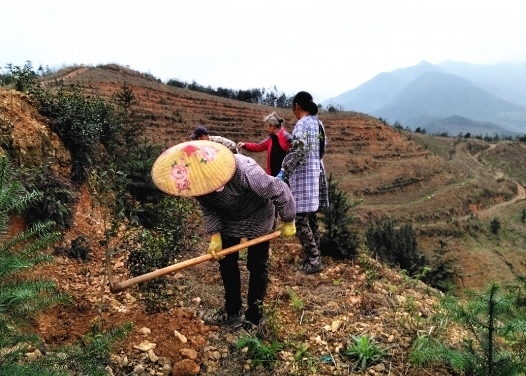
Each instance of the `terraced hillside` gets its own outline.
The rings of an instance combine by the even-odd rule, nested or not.
[[[465,271],[464,286],[483,287],[488,280],[512,281],[516,273],[522,273],[521,258],[523,240],[515,234],[508,244],[497,238],[500,257],[491,249],[496,245],[493,239],[487,244],[477,236],[488,237],[489,222],[498,215],[517,217],[520,204],[507,208],[498,206],[520,196],[519,184],[524,184],[523,166],[526,162],[524,146],[509,142],[492,145],[481,140],[430,136],[397,130],[368,115],[354,112],[319,113],[326,128],[329,145],[324,161],[327,169],[340,183],[340,187],[353,199],[361,199],[360,205],[353,210],[362,229],[379,219],[389,218],[400,224],[411,221],[417,233],[419,246],[432,258],[443,239],[448,239],[452,256]],[[125,84],[133,89],[134,101],[131,109],[142,118],[146,136],[167,147],[187,140],[195,126],[202,124],[208,127],[211,134],[221,135],[236,141],[256,142],[266,137],[261,118],[275,110],[286,119],[285,128],[291,132],[295,123],[292,111],[230,100],[165,85],[150,75],[141,73],[116,65],[93,67],[70,67],[45,78],[45,84],[49,87],[57,86],[61,81],[68,83],[80,83],[88,93],[110,97]],[[247,153],[265,167],[266,153]],[[493,207],[500,209],[484,217],[478,215]],[[482,273],[480,267],[491,266],[492,273]],[[478,243],[473,245],[473,236]]]
[[[349,112],[319,114],[326,126],[330,144],[324,162],[351,197],[364,199],[362,204],[353,210],[365,227],[379,217],[390,217],[400,224],[411,219],[418,236],[418,246],[429,255],[445,255],[462,273],[458,286],[481,289],[491,280],[512,284],[517,275],[525,275],[526,225],[522,216],[526,211],[524,166],[526,162],[525,144],[507,141],[492,145],[480,140],[446,138],[398,131],[367,115]],[[115,375],[127,375],[144,366],[150,374],[162,368],[136,347],[145,340],[156,345],[155,353],[176,370],[192,350],[201,374],[300,374],[293,356],[297,348],[289,348],[280,354],[281,368],[267,373],[260,367],[247,367],[246,354],[232,349],[236,338],[229,331],[204,326],[197,315],[220,306],[221,282],[216,263],[204,263],[171,276],[166,287],[170,313],[146,314],[143,297],[134,289],[112,296],[105,280],[103,237],[105,224],[100,206],[95,206],[88,186],[82,186],[72,228],[64,234],[63,244],[86,234],[93,245],[92,257],[87,263],[59,255],[57,264],[43,265],[34,273],[54,280],[60,290],[73,296],[74,304],[55,309],[38,317],[33,324],[47,346],[76,341],[89,331],[97,314],[105,326],[132,320],[137,327],[109,361]],[[301,255],[298,239],[278,239],[272,243],[271,280],[267,299],[276,313],[280,339],[296,339],[307,346],[314,359],[328,359],[316,365],[318,375],[350,374],[349,362],[337,354],[344,341],[357,333],[373,336],[391,353],[388,368],[375,368],[375,374],[449,375],[446,369],[418,369],[408,364],[407,354],[413,340],[423,332],[431,333],[437,325],[431,319],[435,300],[428,296],[430,289],[377,264],[374,260],[335,260],[327,256],[323,274],[305,276],[297,272],[293,262]],[[206,124],[212,133],[224,135],[236,141],[255,141],[265,137],[260,119],[274,108],[226,100],[166,86],[149,76],[117,66],[95,68],[73,67],[45,79],[47,87],[56,87],[61,79],[81,83],[87,92],[111,96],[124,82],[132,87],[135,98],[134,111],[143,116],[146,135],[167,146],[184,140],[197,124]],[[25,94],[0,88],[0,115],[3,145],[24,164],[31,156],[53,161],[52,167],[61,174],[69,175],[70,155]],[[204,254],[209,239],[201,223],[188,223],[197,240],[182,257],[191,258]],[[111,256],[115,279],[123,280],[129,277],[124,254]],[[291,130],[294,123],[290,110],[278,110],[287,120],[286,128]],[[490,232],[490,220],[500,219],[501,231],[497,234]],[[173,339],[174,329],[187,337],[188,343]],[[305,304],[305,309],[297,309],[293,303],[296,298]],[[252,154],[264,165],[265,154]],[[245,287],[248,269],[242,266]],[[450,340],[456,343],[461,339],[456,333]],[[369,285],[371,273],[378,279]],[[373,374],[356,369],[355,374]]]
[[[423,219],[447,214],[443,212],[428,213],[428,203],[422,206],[418,202],[430,192],[444,190],[454,181],[465,178],[465,172],[453,166],[408,139],[395,129],[368,115],[352,112],[320,113],[319,117],[325,125],[329,142],[325,162],[327,169],[341,184],[342,189],[363,200],[360,218],[379,217],[392,214],[385,204],[406,205],[404,220],[418,215]],[[125,84],[131,87],[135,98],[132,110],[143,118],[145,135],[167,147],[179,142],[185,141],[196,125],[202,124],[208,127],[211,134],[218,134],[236,141],[258,141],[265,137],[261,119],[275,108],[224,99],[162,84],[152,77],[115,65],[93,68],[79,67],[66,69],[46,78],[46,84],[50,86],[62,81],[69,83],[81,83],[87,92],[109,97]],[[291,130],[295,122],[292,111],[277,108],[278,113],[286,119],[285,129]],[[469,207],[458,201],[455,212],[466,214]],[[251,155],[263,166],[266,156],[262,153]],[[417,202],[413,209],[409,203],[413,201]]]
[[[473,208],[482,208],[513,197],[517,193],[514,182],[506,179],[496,179],[494,173],[472,155],[473,150],[480,150],[488,145],[475,145],[474,140],[463,146],[460,142],[453,145],[454,139],[445,138],[445,147],[434,150],[432,145],[441,138],[399,131],[368,115],[352,112],[322,113],[318,114],[326,128],[329,144],[324,160],[328,171],[340,182],[340,188],[362,201],[356,212],[364,225],[377,218],[389,217],[400,222],[411,220],[428,223],[447,218],[467,216],[473,212]],[[235,141],[256,142],[266,137],[261,118],[275,109],[286,120],[285,128],[291,131],[295,122],[292,111],[220,98],[163,84],[150,75],[141,73],[116,65],[93,67],[70,67],[45,78],[44,84],[51,87],[61,82],[81,84],[88,93],[110,97],[125,84],[133,89],[134,100],[131,110],[143,119],[145,135],[166,147],[188,140],[188,136],[197,125],[206,125],[211,134],[221,135]],[[266,153],[248,153],[264,167]]]

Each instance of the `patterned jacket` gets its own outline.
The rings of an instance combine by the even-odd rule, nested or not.
[[[272,140],[271,136],[266,138],[266,139],[258,143],[245,143],[244,149],[251,152],[259,152],[267,150],[267,173],[271,176],[271,160]],[[292,140],[292,136],[282,128],[277,134],[280,146],[286,152],[288,151]]]
[[[275,206],[283,222],[292,222],[295,217],[295,202],[291,192],[287,185],[279,179],[268,175],[252,158],[239,154],[235,155],[236,163],[236,169],[232,178],[222,189],[206,195],[196,197],[202,208],[209,235],[218,232],[224,235],[241,238],[245,237],[250,239],[268,234],[272,229],[274,221],[274,214]]]
[[[234,154],[238,154],[238,150],[235,142],[229,139],[219,136],[209,136],[210,141],[211,141],[222,144],[223,145],[230,149]]]
[[[316,116],[308,115],[297,121],[292,133],[293,137],[293,142],[291,147],[283,162],[284,176],[289,185],[296,202],[296,213],[316,212],[320,208],[329,207],[328,190],[324,165],[320,155],[320,128],[323,126]],[[327,144],[326,138],[323,140],[325,148]]]

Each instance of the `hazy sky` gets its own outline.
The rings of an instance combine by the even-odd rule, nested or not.
[[[22,1],[0,0],[0,62],[2,69],[9,63],[21,66],[29,59],[37,69],[39,65],[55,68],[72,64],[93,65],[115,63],[152,75],[164,81],[173,78],[215,87],[221,86],[234,89],[267,88],[275,85],[289,96],[301,90],[310,91],[317,103],[356,87],[380,73],[415,65],[424,60],[435,64],[447,60],[486,64],[503,62],[526,63],[526,25],[523,8],[519,0],[439,0],[322,0],[318,1],[276,0],[259,1],[249,0],[147,0],[26,0]]]

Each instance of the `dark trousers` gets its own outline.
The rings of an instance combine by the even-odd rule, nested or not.
[[[268,241],[248,247],[247,262],[247,268],[249,271],[249,279],[248,294],[247,298],[248,308],[245,314],[245,318],[253,323],[258,324],[262,316],[259,307],[262,304],[265,297],[268,284],[268,270],[269,248],[270,242]],[[219,261],[220,270],[225,291],[225,311],[231,315],[237,314],[242,309],[241,286],[241,276],[238,262],[239,252],[235,252],[225,256],[225,257]],[[240,243],[241,239],[222,235],[222,248],[225,249],[231,247]]]
[[[303,251],[312,265],[318,265],[321,260],[321,257],[319,249],[320,245],[320,236],[317,221],[317,217],[316,212],[307,212],[305,213],[296,213],[296,217],[295,221],[296,223],[297,235],[301,243]]]

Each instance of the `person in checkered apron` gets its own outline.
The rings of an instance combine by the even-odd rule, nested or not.
[[[327,145],[324,126],[317,117],[318,107],[309,92],[301,91],[293,98],[293,113],[298,120],[292,133],[293,139],[291,147],[283,162],[281,170],[277,177],[288,183],[296,203],[296,223],[297,235],[302,245],[302,249],[306,257],[300,263],[302,271],[308,274],[321,272],[323,268],[320,251],[320,237],[317,222],[317,210],[329,207],[328,191],[325,170],[322,158]]]

